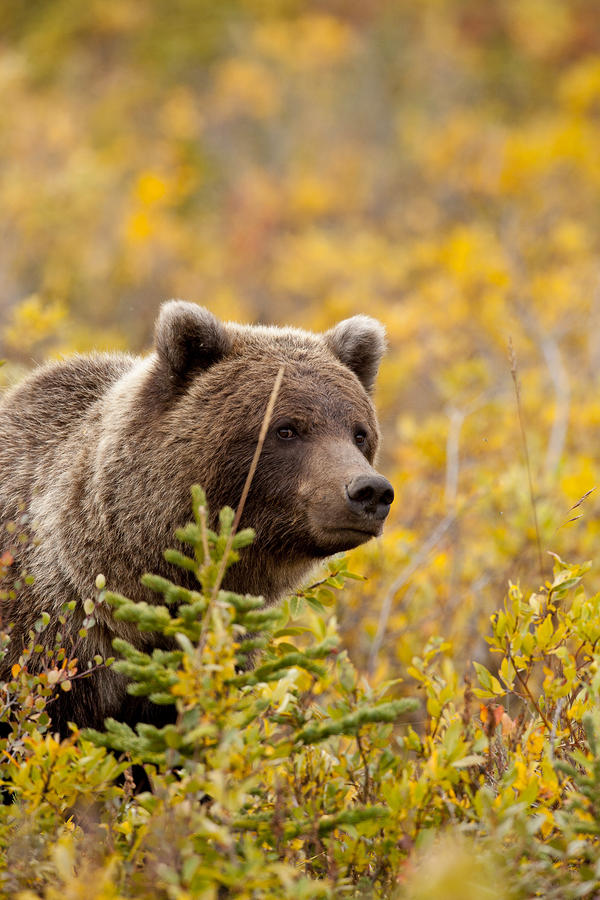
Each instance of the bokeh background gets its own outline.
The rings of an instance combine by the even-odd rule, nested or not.
[[[93,349],[147,349],[158,304],[172,296],[198,301],[223,318],[323,329],[356,312],[378,316],[388,329],[390,349],[376,391],[384,438],[380,467],[393,481],[398,497],[384,538],[352,554],[351,569],[367,578],[344,592],[336,609],[353,661],[376,678],[399,676],[428,638],[443,634],[458,663],[485,658],[485,621],[502,600],[509,578],[535,588],[552,571],[549,549],[574,562],[598,556],[600,500],[598,447],[600,430],[600,22],[597,0],[247,0],[2,0],[0,7],[0,353],[6,361],[0,376],[6,384],[46,357]],[[520,418],[514,382],[520,383]]]

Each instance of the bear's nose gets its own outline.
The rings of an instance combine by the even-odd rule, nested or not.
[[[350,481],[346,488],[348,499],[352,508],[361,513],[371,515],[378,519],[383,520],[388,514],[390,506],[394,498],[394,491],[389,481],[380,474],[357,476]]]

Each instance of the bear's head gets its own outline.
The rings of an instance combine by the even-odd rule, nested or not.
[[[280,577],[274,579],[289,588],[303,568],[312,561],[356,546],[380,533],[394,496],[391,484],[373,468],[379,435],[371,394],[385,343],[383,325],[370,317],[359,315],[341,322],[323,335],[297,329],[242,325],[218,321],[207,309],[180,301],[164,303],[157,321],[153,375],[153,397],[180,457],[173,476],[184,480],[186,491],[194,480],[203,485],[213,513],[225,505],[237,507],[257,442],[271,391],[280,366],[284,367],[283,379],[244,511],[243,522],[257,531],[252,555],[263,566],[265,583],[273,579],[272,569],[279,567]],[[248,562],[239,571],[243,583],[235,588],[271,594],[256,568]],[[252,573],[244,579],[242,570]]]

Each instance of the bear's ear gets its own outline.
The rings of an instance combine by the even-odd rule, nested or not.
[[[386,347],[384,326],[373,318],[363,315],[358,315],[341,322],[333,328],[325,333],[324,337],[327,345],[337,358],[355,373],[368,393],[372,391],[381,359]]]
[[[162,305],[155,327],[155,347],[160,360],[166,367],[170,377],[183,382],[196,372],[206,369],[227,354],[231,345],[231,341],[224,325],[208,310],[195,304],[177,300],[172,300]]]

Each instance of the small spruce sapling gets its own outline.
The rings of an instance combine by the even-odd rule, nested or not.
[[[175,532],[178,539],[192,548],[192,556],[171,548],[164,553],[168,561],[197,575],[199,591],[186,589],[165,578],[148,574],[143,576],[143,584],[163,598],[164,604],[136,603],[119,594],[106,591],[103,598],[113,606],[115,619],[135,623],[140,630],[155,632],[173,640],[175,648],[143,652],[119,637],[113,643],[121,658],[113,666],[130,680],[128,691],[134,696],[147,696],[154,703],[176,706],[175,722],[161,727],[139,722],[135,730],[123,723],[108,718],[104,734],[91,729],[85,732],[98,744],[129,753],[134,760],[169,768],[182,764],[185,759],[197,759],[202,747],[209,748],[223,729],[251,721],[264,710],[258,695],[249,690],[252,686],[280,680],[295,666],[319,678],[326,673],[319,661],[330,654],[338,640],[330,637],[305,650],[289,649],[280,656],[275,648],[253,669],[248,668],[258,651],[265,650],[284,614],[280,608],[265,608],[263,599],[222,590],[219,586],[227,569],[238,559],[238,551],[252,542],[253,532],[247,528],[232,535],[234,512],[226,506],[219,515],[219,533],[209,530],[205,494],[199,486],[192,487],[193,522]]]
[[[134,602],[118,594],[106,593],[105,599],[113,605],[115,617],[173,639],[176,648],[145,653],[120,638],[113,643],[122,657],[113,666],[130,679],[129,693],[176,707],[173,723],[160,727],[140,722],[135,729],[109,718],[105,733],[89,730],[84,735],[95,743],[128,754],[133,761],[157,767],[148,775],[157,786],[177,771],[179,787],[195,797],[211,796],[210,818],[239,832],[254,832],[263,843],[275,845],[302,836],[319,842],[339,828],[378,823],[389,815],[389,810],[373,790],[370,770],[381,753],[374,730],[390,729],[402,715],[418,706],[412,699],[386,700],[356,686],[356,674],[344,653],[337,654],[338,639],[333,626],[318,634],[288,626],[289,602],[278,608],[265,608],[262,599],[220,589],[222,576],[253,537],[248,529],[232,536],[233,510],[221,510],[218,534],[207,527],[208,514],[204,492],[196,485],[192,490],[194,521],[177,532],[177,537],[191,548],[190,555],[168,549],[167,560],[196,574],[198,591],[185,589],[164,578],[144,575],[144,583],[164,599],[160,606]],[[285,814],[273,800],[273,766],[285,759],[295,783],[307,763],[313,747],[334,741],[330,753],[344,752],[351,770],[342,780],[341,796],[348,796],[348,778],[357,779],[360,766],[365,767],[354,798],[341,803],[337,792],[318,789],[316,809],[291,808]],[[337,702],[320,708],[318,698],[326,699],[335,681],[341,679]],[[301,632],[303,648],[294,646],[286,639]],[[323,663],[334,653],[338,661],[333,671]],[[339,575],[332,575],[332,586],[338,585]]]

